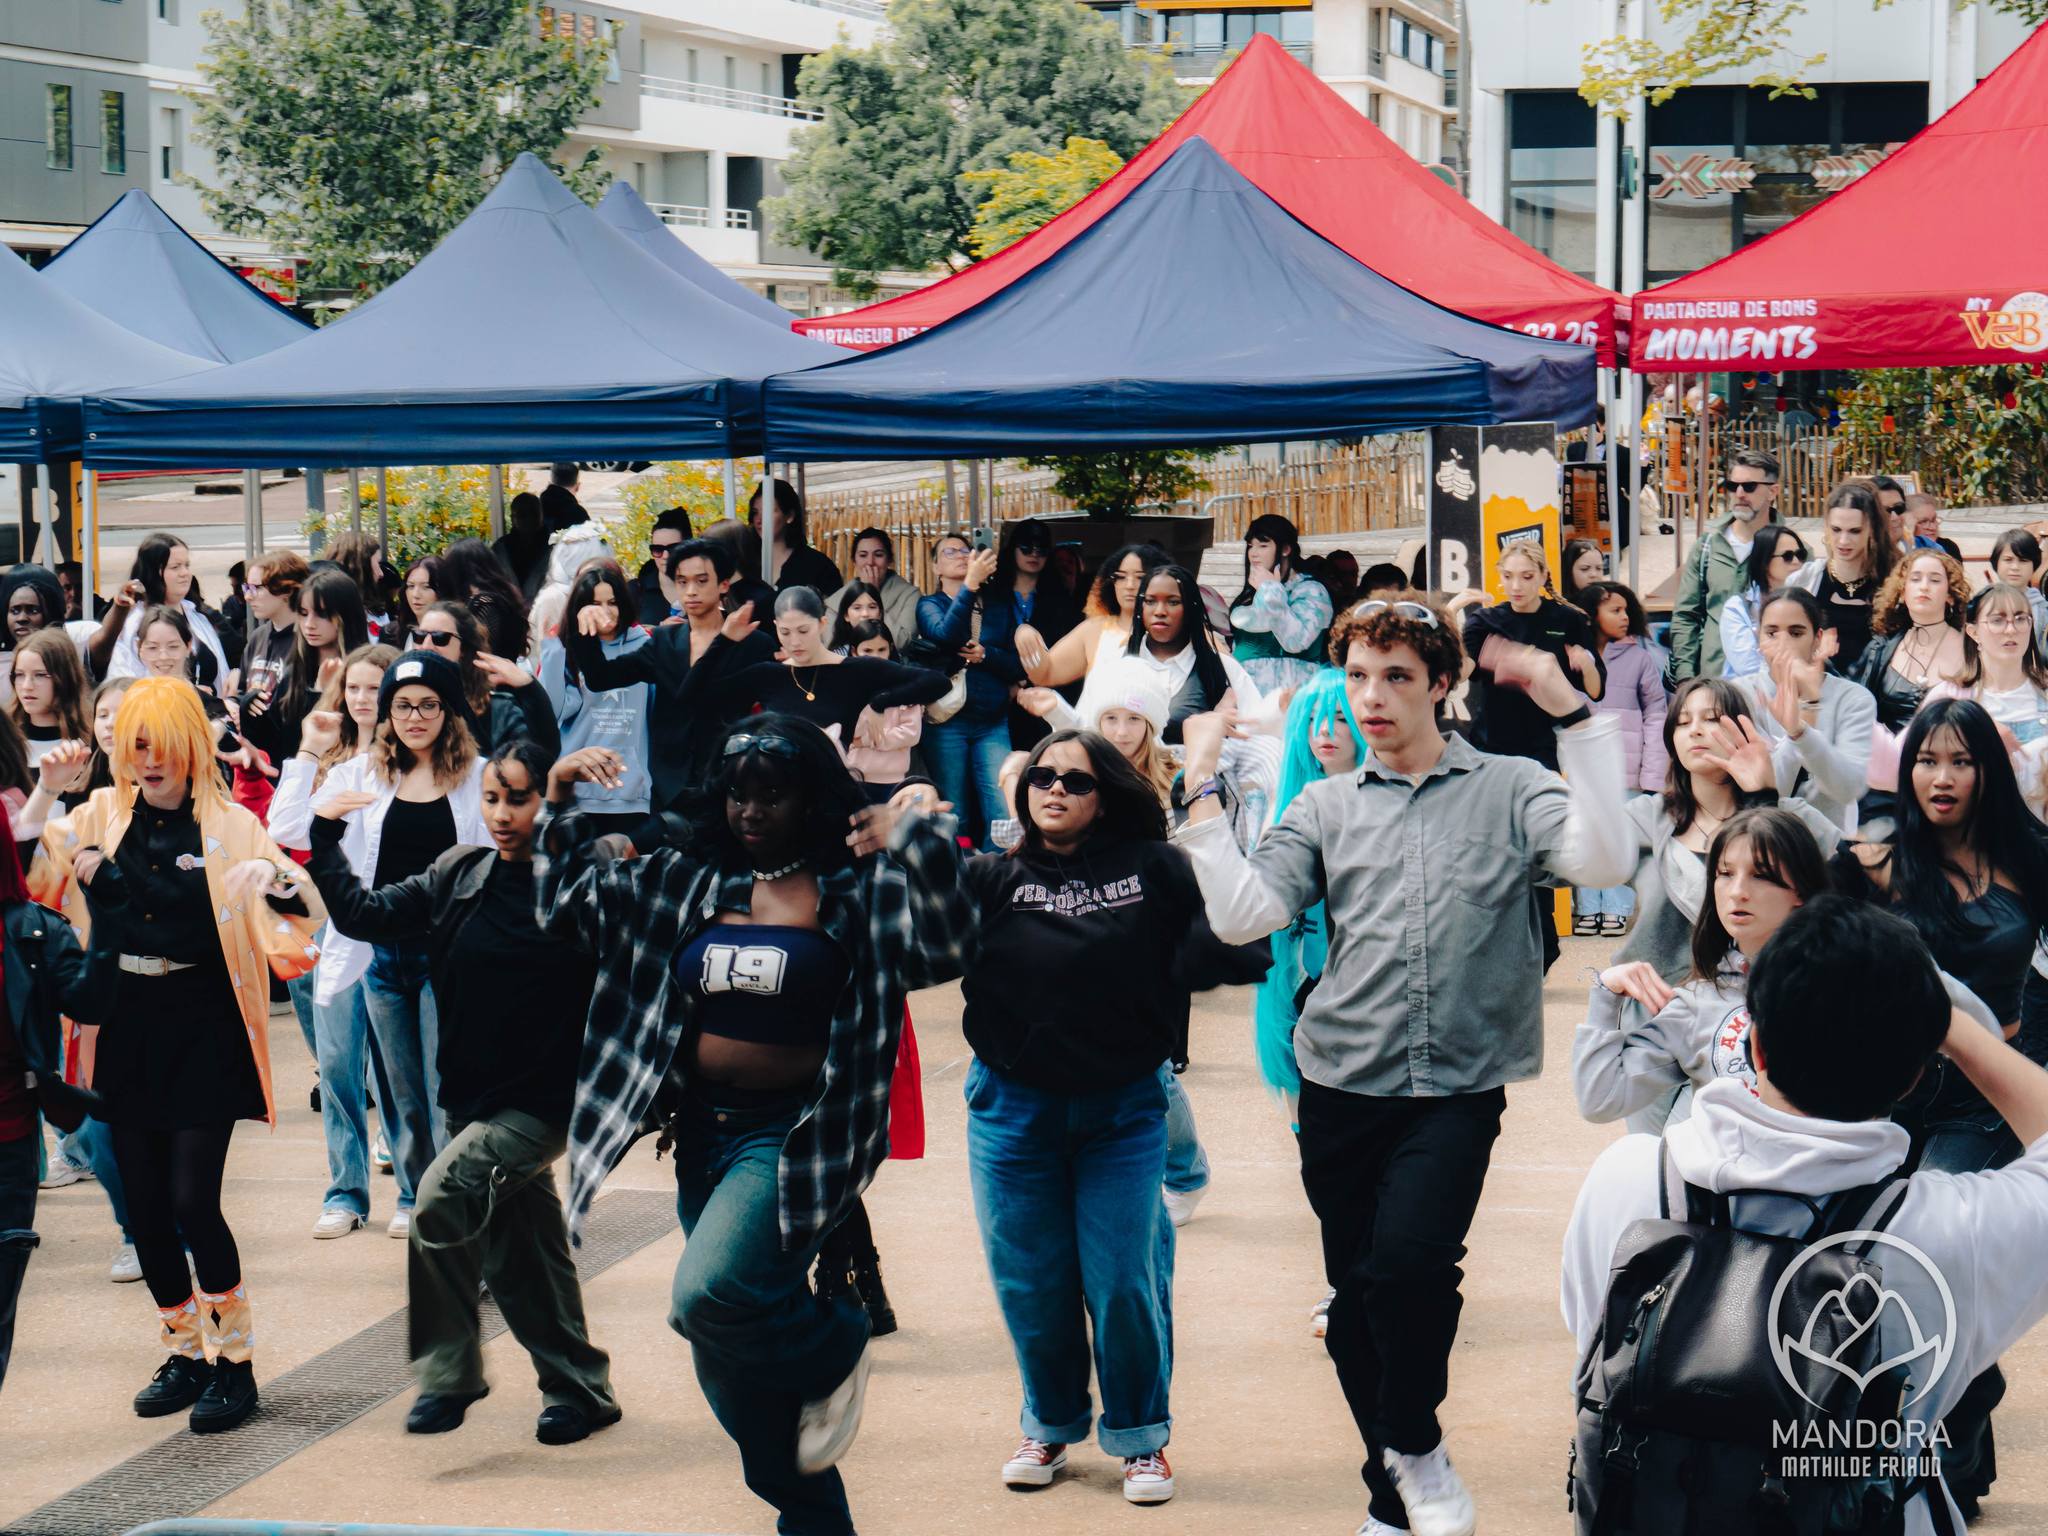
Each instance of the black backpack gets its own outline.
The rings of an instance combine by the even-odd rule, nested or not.
[[[1848,1232],[1881,1232],[1903,1198],[1907,1182],[1898,1176],[1817,1201],[1776,1191],[1736,1191],[1801,1201],[1813,1212],[1813,1224],[1800,1238],[1746,1232],[1731,1223],[1731,1194],[1712,1194],[1682,1180],[1660,1147],[1660,1218],[1632,1222],[1617,1245],[1600,1326],[1582,1372],[1567,1494],[1580,1536],[1827,1536],[1902,1532],[1909,1500],[1926,1488],[1937,1532],[1950,1536],[1944,1499],[1933,1478],[1875,1476],[1903,1443],[1895,1427],[1909,1390],[1904,1367],[1880,1375],[1860,1394],[1847,1376],[1825,1371],[1804,1380],[1819,1406],[1803,1397],[1781,1373],[1772,1350],[1770,1297],[1788,1269],[1815,1240]],[[1878,1326],[1849,1342],[1855,1327],[1828,1299],[1861,1274],[1882,1285],[1867,1239],[1818,1251],[1792,1277],[1777,1313],[1781,1326],[1800,1335],[1818,1311],[1810,1344],[1863,1374],[1883,1360]],[[1867,1459],[1818,1449],[1833,1428],[1859,1446],[1874,1432],[1878,1447]],[[1781,1449],[1782,1425],[1821,1432]],[[1830,1458],[1836,1475],[1805,1475],[1814,1463]]]

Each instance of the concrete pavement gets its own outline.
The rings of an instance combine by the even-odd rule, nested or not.
[[[1000,1487],[996,1469],[1016,1440],[1017,1380],[981,1258],[964,1165],[958,989],[944,988],[913,1000],[925,1073],[930,1156],[887,1166],[867,1197],[902,1331],[878,1344],[865,1426],[844,1468],[862,1530],[899,1536],[952,1536],[971,1530],[1062,1536],[1138,1526],[1180,1533],[1346,1533],[1364,1517],[1357,1440],[1308,1314],[1324,1282],[1285,1118],[1256,1081],[1247,1042],[1248,993],[1215,993],[1196,1009],[1188,1085],[1215,1173],[1210,1193],[1180,1238],[1175,1297],[1175,1501],[1157,1510],[1132,1510],[1118,1496],[1117,1464],[1090,1447],[1075,1450],[1072,1473],[1048,1490],[1019,1495]],[[531,1437],[538,1403],[528,1362],[508,1335],[485,1349],[494,1392],[452,1436],[404,1436],[405,1393],[212,1503],[207,1516],[688,1533],[768,1533],[773,1519],[741,1485],[736,1454],[705,1408],[683,1343],[665,1327],[668,1287],[681,1238],[673,1232],[597,1277],[585,1291],[593,1337],[610,1351],[625,1422],[574,1448],[543,1449]],[[1547,1074],[1515,1089],[1467,1260],[1466,1303],[1444,1422],[1489,1536],[1568,1533],[1562,1498],[1572,1352],[1557,1311],[1557,1263],[1563,1229],[1585,1168],[1617,1131],[1579,1120],[1565,1070],[1588,968],[1609,946],[1571,939],[1546,991]],[[114,1233],[96,1185],[44,1193],[14,1364],[0,1406],[0,1526],[164,1438],[167,1425],[134,1419],[126,1402],[157,1362],[145,1291],[105,1281]],[[393,1185],[376,1179],[374,1229],[329,1243],[308,1236],[326,1179],[318,1119],[307,1108],[309,1065],[289,1014],[272,1019],[282,1120],[275,1133],[244,1125],[230,1164],[228,1199],[257,1306],[259,1379],[269,1380],[403,1307],[403,1248],[382,1236]],[[1978,1530],[2048,1530],[2048,1332],[2037,1332],[2006,1358],[2012,1388],[1997,1418],[2002,1476]],[[612,1188],[671,1191],[673,1177],[643,1142],[614,1176]],[[232,1437],[187,1442],[195,1471],[227,1457]]]

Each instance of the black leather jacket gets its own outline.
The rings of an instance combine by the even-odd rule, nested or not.
[[[62,1017],[96,1025],[110,1012],[118,985],[118,949],[96,947],[86,952],[63,916],[30,900],[0,904],[0,971],[8,1016],[43,1113],[59,1130],[72,1131],[98,1106],[95,1097],[62,1081]],[[126,897],[117,868],[107,859],[88,888],[96,935],[109,930],[100,918],[117,910]]]

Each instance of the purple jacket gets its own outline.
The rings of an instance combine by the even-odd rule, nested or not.
[[[1648,793],[1663,789],[1669,762],[1662,737],[1669,703],[1662,678],[1667,655],[1661,648],[1637,636],[1607,643],[1601,656],[1607,669],[1606,692],[1594,708],[1619,716],[1629,787]]]

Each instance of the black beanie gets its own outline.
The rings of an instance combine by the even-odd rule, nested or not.
[[[447,714],[468,724],[470,719],[461,670],[457,664],[429,650],[411,650],[403,653],[385,672],[380,687],[377,716],[380,723],[389,718],[392,700],[398,687],[415,684],[430,688],[439,696]]]

